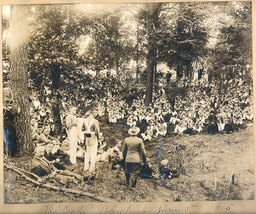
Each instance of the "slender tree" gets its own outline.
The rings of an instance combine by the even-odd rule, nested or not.
[[[159,23],[158,19],[159,19],[160,10],[162,6],[162,3],[152,3],[148,4],[145,4],[145,8],[141,9],[140,15],[138,21],[144,25],[144,29],[145,35],[148,39],[147,40],[147,51],[146,60],[147,64],[146,75],[146,91],[145,104],[148,105],[153,102],[152,101],[152,97],[154,88],[156,82],[157,60],[157,48],[156,50],[157,45],[156,34],[158,33]]]

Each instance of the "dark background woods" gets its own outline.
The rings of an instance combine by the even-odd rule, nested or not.
[[[222,80],[242,79],[243,84],[252,84],[251,72],[252,66],[251,2],[206,2],[204,3],[160,3],[127,5],[123,4],[106,7],[89,5],[85,6],[77,5],[46,5],[10,6],[11,16],[3,16],[3,32],[12,32],[3,40],[3,85],[11,88],[12,94],[12,109],[16,114],[17,137],[20,149],[26,151],[33,151],[29,132],[30,132],[29,100],[35,96],[39,98],[41,103],[49,103],[55,127],[54,131],[56,135],[60,135],[62,128],[61,114],[63,110],[61,104],[64,99],[71,104],[76,104],[79,108],[83,108],[83,99],[89,98],[96,99],[105,96],[110,89],[116,88],[113,93],[119,93],[129,101],[129,93],[135,88],[142,87],[145,94],[145,102],[148,106],[152,101],[152,95],[158,91],[160,79],[164,77],[168,81],[162,86],[165,90],[170,101],[174,104],[176,96],[180,95],[188,97],[190,89],[186,86],[178,87],[179,79],[186,78],[190,86],[196,72],[200,74],[198,78],[208,75],[207,81],[212,82],[218,90],[219,103],[224,102],[224,94],[231,90],[230,84],[224,84]],[[29,33],[21,42],[16,42],[12,33],[18,34],[20,30],[19,26],[25,26]],[[117,76],[105,79],[99,77],[104,71],[108,73],[115,72]],[[164,64],[168,74],[159,73],[159,64]],[[92,94],[90,90],[96,84],[102,87]],[[81,90],[85,97],[80,100],[76,95]],[[96,72],[96,78],[92,78],[86,71]],[[172,76],[176,76],[175,81],[170,81]],[[136,79],[132,78],[136,72]]]

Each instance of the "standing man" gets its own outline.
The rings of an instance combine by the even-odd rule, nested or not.
[[[84,171],[90,170],[89,171],[89,172],[93,172],[95,169],[96,159],[97,153],[98,141],[100,134],[100,129],[98,120],[96,119],[95,118],[97,114],[97,111],[96,106],[93,106],[90,111],[90,113],[88,117],[84,120],[85,132],[85,136],[86,152],[84,162]]]
[[[143,140],[141,138],[137,137],[137,135],[140,131],[141,130],[137,127],[131,127],[128,131],[128,133],[132,136],[125,138],[122,152],[125,163],[125,167],[126,183],[128,187],[130,184],[130,179],[131,181],[131,185],[134,189],[136,186],[137,178],[138,178],[141,168],[141,159],[146,165],[146,152],[144,146]]]
[[[71,165],[72,164],[76,164],[76,155],[77,149],[78,133],[78,129],[77,127],[78,121],[76,117],[76,109],[75,107],[71,107],[68,114],[66,118],[66,125],[68,130],[67,135],[70,146],[69,152],[70,158]]]

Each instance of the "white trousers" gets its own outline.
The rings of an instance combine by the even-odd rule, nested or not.
[[[77,127],[72,127],[69,131],[68,136],[70,147],[69,153],[70,157],[70,160],[71,164],[76,164],[76,157],[77,147],[78,131]]]
[[[98,147],[97,138],[93,144],[89,144],[89,146],[86,142],[86,151],[84,161],[84,171],[89,170],[89,172],[93,172],[95,169],[96,160],[97,154],[97,145]]]

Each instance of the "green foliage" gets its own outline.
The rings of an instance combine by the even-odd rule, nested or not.
[[[222,72],[227,78],[231,79],[238,76],[240,71],[246,70],[246,65],[251,65],[252,61],[252,35],[251,28],[252,30],[251,9],[251,5],[247,2],[240,2],[237,7],[230,7],[226,14],[232,18],[233,22],[229,23],[225,23],[220,30],[220,33],[218,38],[218,42],[213,50],[213,55],[215,56],[212,60],[215,68],[212,72],[219,77]],[[250,71],[245,73],[250,75]]]
[[[191,64],[198,61],[203,61],[203,69],[219,78],[221,73],[228,74],[231,79],[238,74],[238,65],[242,68],[251,64],[252,55],[251,20],[251,4],[247,2],[209,2],[207,3],[165,3],[143,4],[136,6],[130,6],[118,7],[118,10],[108,10],[91,16],[84,12],[79,12],[71,5],[36,5],[34,12],[29,15],[32,19],[31,24],[32,28],[31,37],[28,47],[28,55],[29,61],[28,65],[29,77],[33,80],[34,88],[43,95],[44,86],[52,87],[55,91],[60,87],[62,91],[66,91],[68,87],[62,80],[78,82],[83,79],[77,67],[83,67],[97,71],[113,69],[129,77],[129,64],[132,59],[143,74],[146,84],[154,83],[157,78],[146,79],[148,70],[156,72],[158,62],[162,62],[181,73],[185,69],[188,75],[192,75],[194,71]],[[78,53],[85,38],[91,38],[82,55]],[[8,61],[8,49],[4,43],[3,48],[4,61]],[[3,19],[4,29],[8,29],[8,20]],[[147,64],[146,72],[142,64]],[[83,84],[88,84],[85,79]],[[218,42],[211,42],[213,40]]]
[[[197,60],[208,52],[206,45],[207,43],[207,32],[206,28],[202,25],[204,18],[202,14],[198,13],[196,5],[192,4],[185,4],[181,3],[175,5],[171,4],[166,7],[166,12],[162,14],[161,19],[157,41],[158,47],[159,61],[167,62],[169,65],[176,66],[180,64],[185,65],[189,67],[193,61]],[[168,20],[170,13],[174,15],[174,13],[178,13],[177,17],[173,16],[173,20],[169,21]]]
[[[92,20],[90,37],[93,39],[88,50],[83,56],[84,60],[88,66],[86,66],[90,68],[98,71],[106,69],[115,69],[118,73],[118,71],[123,64],[128,63],[131,58],[134,51],[135,46],[133,41],[129,38],[129,30],[123,26],[127,23],[123,18],[125,14],[122,12],[113,11],[115,12],[109,12],[98,17]]]
[[[34,30],[32,33],[30,42],[28,46],[28,55],[29,61],[28,68],[30,76],[34,81],[36,88],[41,88],[38,86],[46,85],[58,88],[59,84],[55,78],[57,76],[61,73],[65,75],[71,75],[71,73],[79,62],[78,50],[79,48],[75,41],[76,37],[78,36],[77,23],[74,24],[69,16],[67,16],[67,11],[63,9],[57,7],[43,6],[37,6],[36,11],[34,22]]]

